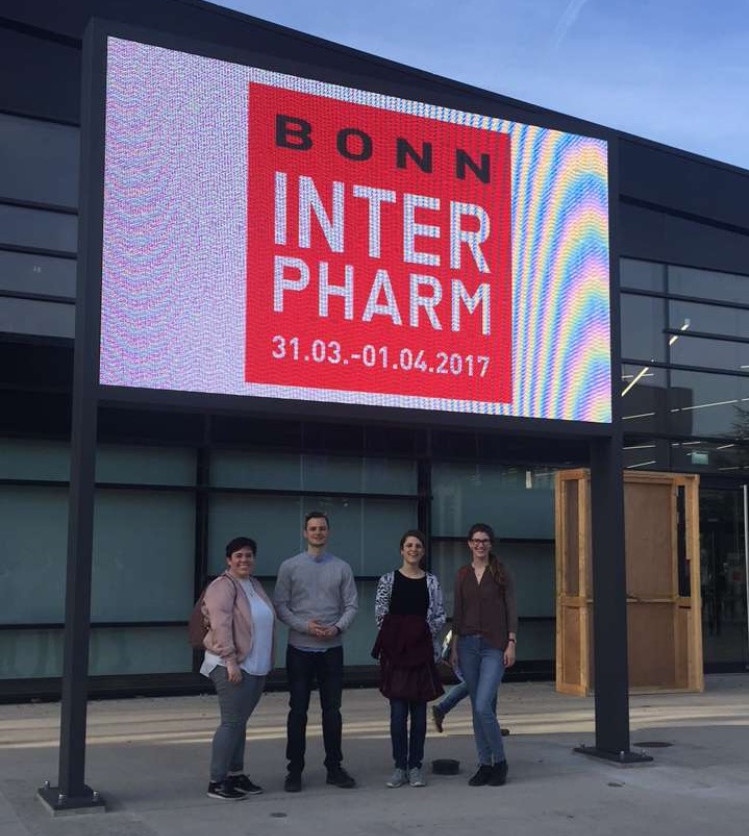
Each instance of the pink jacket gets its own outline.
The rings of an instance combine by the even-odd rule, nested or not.
[[[251,651],[253,644],[252,621],[250,606],[241,585],[225,572],[211,583],[206,590],[203,602],[203,612],[210,626],[203,641],[206,649],[225,660],[240,664]],[[250,578],[254,590],[265,602],[275,614],[273,605],[260,584],[255,578]],[[274,658],[275,642],[275,620],[274,629],[272,659]]]

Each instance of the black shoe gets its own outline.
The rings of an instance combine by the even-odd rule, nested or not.
[[[291,793],[296,793],[302,791],[302,782],[301,775],[296,773],[288,773],[285,779],[284,786],[284,791]]]
[[[492,766],[490,776],[487,782],[488,786],[503,786],[506,782],[508,771],[508,765],[506,759]]]
[[[437,731],[441,734],[443,731],[443,723],[445,715],[445,711],[444,713],[437,704],[432,707],[432,718]]]
[[[223,800],[240,800],[246,798],[246,794],[233,788],[228,779],[221,782],[210,782],[208,787],[207,796],[213,798]]]
[[[493,769],[490,765],[481,764],[475,774],[468,781],[469,786],[483,786],[488,784],[493,773]]]
[[[356,787],[356,781],[346,770],[341,767],[338,767],[333,769],[328,770],[326,783],[345,789]]]
[[[244,774],[228,776],[227,780],[230,784],[232,788],[246,795],[256,795],[261,794],[264,792],[263,788],[255,784]]]

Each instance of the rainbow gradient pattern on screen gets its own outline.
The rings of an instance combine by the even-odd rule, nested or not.
[[[391,407],[459,413],[604,423],[611,421],[608,150],[606,141],[263,70],[118,38],[108,38],[100,378],[103,386]],[[508,134],[511,144],[512,401],[505,403],[488,402],[475,397],[477,380],[466,381],[465,393],[453,398],[416,396],[316,386],[313,364],[300,367],[299,381],[290,386],[247,383],[243,375],[245,312],[253,313],[253,286],[248,287],[247,224],[273,224],[273,218],[255,218],[247,204],[248,86],[252,82],[380,108],[393,120],[401,113]],[[317,328],[312,319],[299,325],[302,332]]]

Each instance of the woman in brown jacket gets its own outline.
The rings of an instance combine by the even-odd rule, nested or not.
[[[517,616],[512,579],[505,566],[501,564],[492,550],[494,532],[489,525],[478,523],[469,528],[468,544],[472,557],[471,563],[458,571],[455,582],[454,598],[452,664],[458,664],[468,688],[472,707],[474,735],[477,747],[479,768],[469,781],[470,786],[502,786],[506,781],[508,769],[500,728],[493,704],[505,670],[514,664],[517,629]]]
[[[224,800],[237,800],[262,792],[262,788],[252,782],[244,772],[244,755],[247,723],[262,694],[266,676],[272,667],[275,614],[272,604],[258,581],[253,576],[257,547],[255,541],[246,537],[237,537],[226,545],[226,571],[207,587],[203,601],[203,615],[209,627],[204,640],[206,651],[201,673],[211,679],[218,695],[221,720],[213,738],[208,797]]]

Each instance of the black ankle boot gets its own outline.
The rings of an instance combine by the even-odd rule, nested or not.
[[[491,766],[491,773],[487,782],[488,786],[503,786],[506,782],[508,771],[508,765],[506,760],[504,760]]]

